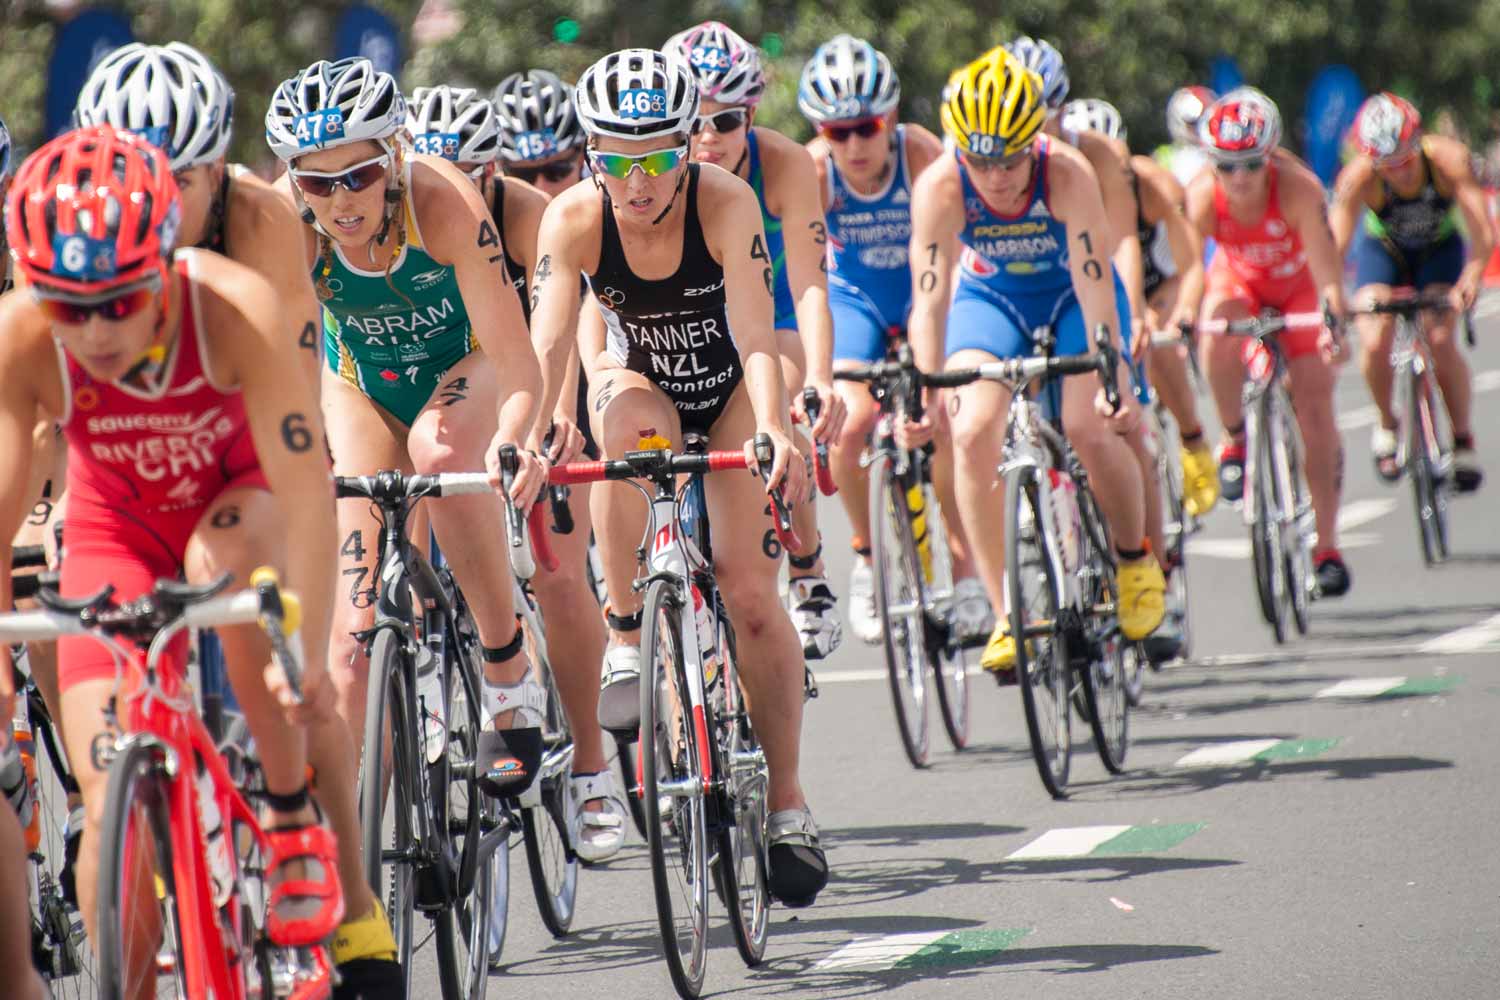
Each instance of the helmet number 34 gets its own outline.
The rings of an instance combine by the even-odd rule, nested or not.
[[[294,125],[293,134],[300,148],[321,147],[332,141],[343,139],[345,135],[343,114],[340,108],[322,109],[297,116]]]

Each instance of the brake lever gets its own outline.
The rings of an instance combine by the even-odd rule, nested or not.
[[[1118,413],[1122,405],[1117,378],[1119,355],[1112,342],[1107,325],[1101,323],[1095,327],[1094,337],[1098,358],[1097,366],[1099,378],[1112,414]]]
[[[790,509],[779,487],[768,491],[771,500],[773,527],[784,548],[790,552],[799,551],[801,547],[800,542],[792,525]],[[753,445],[757,466],[757,474],[768,483],[774,462],[774,447],[768,435],[759,433],[755,438]]]
[[[570,486],[549,483],[547,490],[553,521],[552,532],[565,535],[571,534],[575,526],[569,502],[571,494]],[[543,450],[549,456],[555,433],[555,424],[548,429],[543,442]]]
[[[818,488],[825,496],[832,496],[836,491],[836,486],[833,481],[830,464],[827,444],[813,436],[812,473]],[[810,385],[802,389],[802,400],[810,435],[820,416],[823,404],[817,390]]]
[[[527,541],[525,523],[520,511],[512,499],[511,490],[519,469],[519,452],[516,445],[510,443],[499,446],[498,461],[503,494],[503,506],[505,514],[507,541],[511,559],[511,565],[517,576],[527,580],[534,574],[535,566]]]

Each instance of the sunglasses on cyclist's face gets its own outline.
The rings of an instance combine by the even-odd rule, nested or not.
[[[534,184],[540,178],[552,183],[560,183],[578,176],[579,166],[575,157],[569,159],[532,167],[507,164],[503,168],[506,175],[524,182]]]
[[[831,142],[841,144],[848,141],[850,137],[856,135],[862,138],[870,138],[884,131],[886,127],[885,117],[877,117],[844,124],[822,124],[818,126],[818,133]]]
[[[1248,173],[1254,173],[1264,169],[1267,161],[1262,157],[1237,163],[1218,163],[1213,167],[1217,172],[1228,175],[1241,171]]]
[[[966,152],[962,154],[965,165],[972,171],[979,173],[990,173],[998,170],[1009,174],[1028,162],[1031,156],[1030,147],[1006,157],[991,157],[979,156]]]
[[[696,121],[694,127],[694,131],[701,131],[705,128],[709,128],[716,133],[721,134],[732,133],[745,125],[749,117],[749,111],[745,108],[730,108],[711,114],[705,114]]]
[[[155,280],[130,287],[102,298],[74,298],[52,294],[38,286],[32,288],[33,298],[45,316],[53,323],[72,326],[84,326],[95,313],[108,322],[122,322],[140,313],[154,302],[159,288],[159,282]]]
[[[358,163],[335,173],[289,169],[292,179],[305,194],[322,198],[330,197],[338,186],[342,186],[352,193],[360,191],[382,180],[387,172],[390,163],[387,155],[383,154],[369,160]]]
[[[589,150],[589,160],[594,171],[622,180],[627,178],[638,166],[647,177],[658,177],[674,169],[682,163],[689,153],[687,145],[638,155],[607,153],[594,150]]]

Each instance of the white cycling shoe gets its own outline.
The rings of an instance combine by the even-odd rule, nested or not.
[[[593,774],[572,774],[569,779],[569,837],[577,854],[586,864],[604,861],[618,853],[624,843],[626,809],[612,772],[607,769]],[[605,803],[601,811],[586,810],[584,805],[595,801]]]
[[[884,630],[877,611],[874,592],[874,577],[872,565],[864,559],[856,557],[850,574],[849,589],[849,622],[851,630],[858,639],[868,645],[880,644]]]
[[[808,576],[789,581],[788,593],[789,616],[802,644],[806,658],[812,660],[822,659],[833,652],[842,642],[842,625],[837,608],[837,600],[824,576]]]
[[[987,640],[995,625],[995,616],[982,583],[976,578],[971,577],[955,581],[950,617],[955,635],[960,643],[980,643]]]
[[[640,693],[641,654],[638,646],[626,645],[612,645],[607,648],[603,663],[602,683],[597,716],[600,726],[608,731],[629,732],[639,729],[640,721]]]

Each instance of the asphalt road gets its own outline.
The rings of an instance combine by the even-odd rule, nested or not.
[[[948,750],[935,720],[933,766],[916,773],[901,752],[879,654],[851,638],[818,671],[823,696],[808,707],[803,776],[829,852],[833,880],[812,909],[775,909],[766,962],[745,969],[717,912],[705,994],[767,997],[1062,997],[1474,997],[1494,995],[1500,950],[1500,866],[1495,861],[1500,755],[1488,713],[1499,708],[1500,549],[1495,488],[1452,507],[1453,562],[1430,571],[1421,564],[1409,488],[1376,482],[1368,457],[1369,414],[1362,385],[1351,369],[1340,382],[1338,406],[1348,451],[1344,547],[1355,585],[1349,597],[1316,605],[1310,637],[1277,648],[1254,606],[1248,554],[1237,513],[1222,508],[1210,516],[1191,553],[1196,659],[1149,677],[1145,704],[1134,715],[1128,774],[1110,778],[1077,725],[1071,798],[1059,803],[1045,795],[1029,756],[1018,691],[975,678],[973,748],[959,755]],[[554,940],[537,920],[520,854],[512,866],[511,922],[502,969],[489,981],[491,996],[648,998],[672,995],[655,926],[648,857],[634,835],[618,859],[582,872],[573,934]],[[1499,471],[1500,347],[1482,340],[1474,359],[1480,449],[1488,468]],[[822,526],[836,585],[848,579],[848,526],[835,502],[825,501]],[[416,979],[436,989],[435,975],[419,966]],[[1479,333],[1500,333],[1500,321],[1484,319]]]

